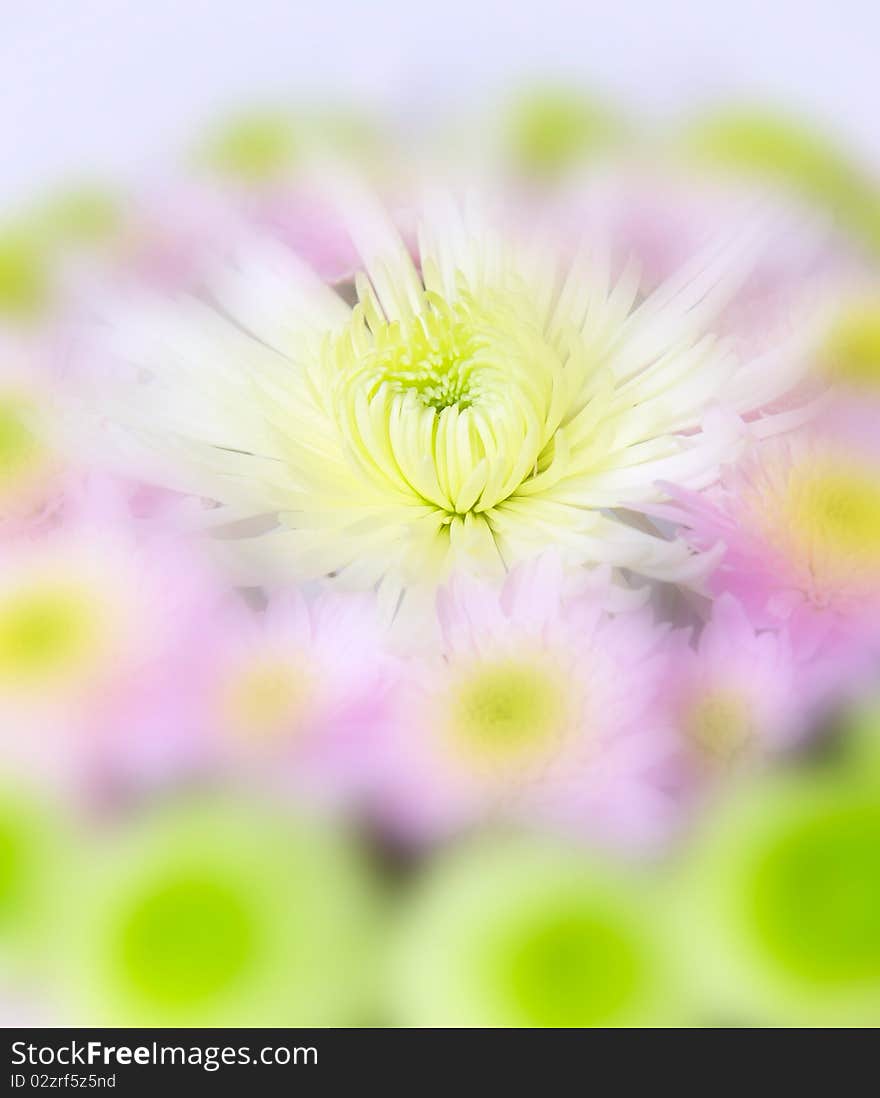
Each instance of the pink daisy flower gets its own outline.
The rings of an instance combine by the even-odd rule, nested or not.
[[[672,750],[672,737],[658,728],[654,706],[662,670],[662,630],[654,627],[645,613],[632,609],[615,616],[609,613],[606,583],[565,593],[560,561],[548,555],[511,573],[500,591],[461,574],[440,593],[437,604],[443,636],[442,655],[413,667],[387,747],[383,806],[390,824],[417,841],[489,819],[521,819],[607,839],[639,843],[661,839],[672,819],[672,803],[651,777]]]
[[[121,751],[159,677],[159,670],[176,646],[186,624],[204,601],[214,596],[203,564],[173,538],[157,530],[138,532],[123,494],[110,484],[92,482],[65,501],[65,505],[43,529],[5,543],[0,551],[0,754],[4,771],[66,785],[92,782],[115,752]]]
[[[239,599],[225,605],[206,625],[212,638],[201,654],[192,695],[203,755],[208,766],[229,773],[247,773],[263,781],[274,778],[320,798],[354,795],[370,783],[369,772],[374,765],[377,728],[386,717],[396,669],[394,662],[385,652],[373,598],[367,595],[322,592],[310,601],[296,590],[272,594],[265,608],[256,612]]]
[[[732,595],[724,594],[713,602],[711,619],[703,629],[695,646],[689,644],[685,633],[677,633],[672,645],[677,654],[666,688],[671,721],[679,731],[692,775],[710,776],[755,762],[790,745],[805,728],[809,708],[801,677],[803,671],[795,659],[785,630],[756,630]]]
[[[712,594],[732,593],[758,628],[786,626],[799,659],[833,651],[845,640],[851,653],[877,638],[877,611],[880,606],[880,456],[874,415],[838,409],[810,427],[785,436],[754,443],[740,462],[727,471],[718,487],[702,494],[666,485],[675,503],[660,510],[683,528],[684,535],[696,549],[716,553],[719,561],[708,582]]]

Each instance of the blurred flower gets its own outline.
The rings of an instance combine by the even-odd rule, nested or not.
[[[7,536],[31,527],[58,503],[64,486],[66,472],[55,393],[44,380],[38,380],[22,366],[20,349],[2,346],[0,352],[6,360],[0,366],[0,529]]]
[[[876,614],[880,589],[880,469],[874,417],[849,408],[843,415],[838,408],[826,421],[791,435],[754,444],[742,461],[727,472],[718,488],[705,495],[669,488],[678,503],[662,512],[682,524],[691,543],[703,550],[720,547],[722,556],[708,583],[715,594],[726,591],[736,596],[758,627],[786,625],[796,653],[805,656],[847,636],[855,638],[857,647],[876,634]]]
[[[392,957],[392,1001],[397,1025],[415,1027],[560,1028],[677,1026],[684,1021],[682,975],[669,958],[658,897],[644,882],[586,858],[572,850],[521,839],[485,842],[432,866],[405,910]]]
[[[11,223],[0,230],[0,327],[15,332],[19,337],[34,336],[43,341],[71,293],[95,266],[111,255],[124,227],[123,206],[116,196],[100,186],[85,184],[67,187],[30,205]]]
[[[17,325],[30,323],[42,315],[51,295],[50,276],[41,241],[23,227],[13,226],[0,233],[0,323]]]
[[[224,181],[232,181],[255,192],[268,185],[294,182],[305,159],[317,149],[332,150],[350,160],[368,160],[373,153],[388,156],[391,151],[382,142],[381,128],[373,118],[359,110],[338,108],[294,112],[268,109],[247,111],[225,121],[210,134],[197,154],[199,163]]]
[[[661,728],[653,708],[662,672],[662,630],[653,627],[647,616],[632,609],[613,617],[603,605],[609,594],[601,589],[564,597],[559,559],[548,557],[513,571],[501,590],[458,576],[438,597],[444,641],[441,658],[411,670],[404,688],[409,687],[388,751],[384,809],[393,824],[416,836],[499,816],[520,817],[597,837],[646,844],[662,842],[674,817],[674,804],[651,779],[653,770],[668,760],[674,749],[673,737]]]
[[[871,248],[880,244],[880,189],[823,136],[757,112],[715,117],[660,158],[598,101],[548,88],[524,95],[481,142],[471,175],[505,183],[498,195],[413,194],[423,163],[420,131],[403,152],[360,115],[253,113],[216,132],[168,185],[119,196],[100,187],[67,187],[0,227],[0,1011],[45,1023],[142,1026],[453,1025],[479,1026],[868,1025],[880,1021],[880,750],[876,666],[880,651],[880,304]],[[383,1004],[375,966],[388,964],[371,867],[338,822],[355,817],[403,899]],[[527,828],[532,838],[493,836],[445,859],[436,850],[484,828]],[[756,773],[786,764],[799,746],[796,780],[756,784]],[[676,846],[671,877],[658,862]],[[406,900],[410,872],[425,876]]]
[[[287,783],[296,778],[299,791],[331,795],[363,788],[374,762],[377,728],[386,717],[395,668],[384,653],[374,600],[366,595],[326,593],[308,601],[296,591],[273,594],[264,610],[255,613],[239,601],[205,623],[212,638],[201,653],[203,669],[196,673],[196,703],[208,754],[238,771],[256,769]]]
[[[724,593],[713,602],[711,619],[702,631],[695,649],[676,640],[676,660],[666,686],[668,701],[672,708],[672,721],[679,730],[698,771],[715,775],[732,767],[746,765],[789,745],[806,727],[808,706],[797,676],[804,671],[796,664],[785,631],[756,631],[733,596]]]
[[[50,810],[41,796],[4,784],[0,789],[0,974],[0,998],[16,990],[15,985],[21,974],[17,972],[32,958],[32,949],[41,947],[45,913],[57,899],[53,890],[57,882],[57,871],[68,850],[62,824],[57,814]]]
[[[301,184],[290,183],[240,192],[212,179],[179,179],[173,185],[141,195],[129,212],[129,218],[115,253],[111,278],[116,287],[123,278],[127,284],[175,293],[182,291],[200,293],[205,276],[216,267],[218,255],[229,241],[240,237],[242,233],[258,231],[285,244],[327,281],[338,282],[352,277],[358,258],[340,220],[325,197]]]
[[[80,779],[106,746],[105,737],[122,742],[132,715],[125,711],[136,697],[139,705],[162,660],[167,659],[186,618],[210,595],[208,578],[189,553],[162,534],[138,538],[123,497],[112,486],[93,482],[76,497],[69,497],[62,513],[44,531],[3,544],[0,556],[0,712],[2,716],[3,766],[49,782]]]
[[[834,138],[807,124],[769,112],[744,108],[727,110],[698,122],[686,136],[686,144],[701,164],[719,167],[730,172],[769,180],[814,203],[831,214],[875,251],[880,247],[880,187],[867,170],[835,142]]]
[[[300,184],[269,191],[249,203],[248,212],[250,219],[257,228],[265,231],[285,244],[317,273],[319,277],[329,283],[341,283],[353,279],[358,266],[358,256],[341,219],[329,201],[314,188]]]
[[[295,820],[272,808],[233,801],[161,810],[105,836],[85,837],[70,869],[75,886],[47,944],[47,956],[57,968],[51,985],[59,1004],[77,1023],[140,1026],[318,1026],[368,1023],[371,994],[369,975],[375,932],[375,896],[370,877],[356,849],[341,834]]]
[[[880,1016],[880,805],[875,788],[854,782],[777,782],[745,791],[725,808],[719,805],[676,890],[682,902],[681,935],[682,959],[702,993],[710,1024],[757,1026],[844,1027],[877,1026]]]
[[[252,185],[280,175],[288,169],[296,158],[298,143],[295,122],[287,113],[263,111],[245,114],[228,122],[207,141],[200,157],[207,165],[222,174],[237,178]]]
[[[318,148],[335,147],[347,157],[367,158],[379,148],[379,135],[372,121],[356,114],[322,114],[313,118],[266,111],[248,113],[228,122],[209,139],[200,156],[209,173],[205,186],[212,187],[244,221],[284,242],[323,279],[334,284],[352,278],[359,259],[338,212],[319,186],[305,182],[302,163]],[[383,159],[387,159],[390,150],[382,148]]]
[[[838,721],[838,751],[834,760],[856,775],[875,781],[880,789],[880,696],[877,691],[877,683],[875,675],[869,682],[866,690],[845,708]]]
[[[755,233],[747,233],[697,260],[630,315],[639,282],[630,268],[612,290],[600,256],[564,261],[501,231],[487,213],[462,212],[442,199],[432,206],[421,229],[418,272],[385,215],[360,193],[348,190],[341,205],[368,274],[358,278],[360,304],[353,310],[284,249],[256,243],[213,281],[210,292],[228,317],[199,302],[111,310],[121,377],[102,374],[95,405],[130,426],[177,485],[228,504],[230,518],[277,514],[281,524],[252,545],[263,568],[287,568],[301,578],[329,574],[360,587],[386,578],[388,602],[396,605],[402,586],[441,577],[456,563],[497,573],[555,541],[575,559],[606,562],[672,578],[688,573],[686,553],[615,511],[658,499],[658,478],[703,487],[738,447],[736,424],[710,411],[718,401],[739,412],[770,403],[788,384],[759,360],[744,367],[702,332],[751,262]]]
[[[826,377],[840,387],[854,392],[862,398],[880,396],[880,296],[866,296],[843,305],[833,322],[824,345],[820,350],[820,365]]]
[[[31,224],[46,244],[54,248],[71,247],[92,247],[104,244],[116,237],[119,231],[123,213],[122,205],[117,196],[103,187],[95,184],[83,184],[79,186],[69,186],[39,205],[29,218]]]
[[[187,179],[146,190],[132,198],[109,265],[109,277],[115,286],[124,286],[131,290],[146,287],[171,293],[196,292],[200,285],[205,267],[215,260],[217,240],[237,230],[239,222],[226,200],[215,188]],[[79,298],[86,298],[95,288],[79,285]],[[106,270],[97,274],[107,279]]]
[[[512,159],[514,167],[529,176],[547,180],[556,179],[604,151],[620,136],[622,124],[611,109],[600,101],[589,99],[575,89],[548,86],[529,90],[521,94],[510,104],[504,122],[506,153]]]

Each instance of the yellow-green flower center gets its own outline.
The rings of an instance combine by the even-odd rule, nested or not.
[[[534,90],[515,103],[509,119],[509,145],[519,167],[528,173],[553,178],[596,153],[612,139],[616,128],[614,119],[602,106],[566,89],[545,88]]]
[[[836,560],[847,559],[863,563],[880,563],[880,482],[868,470],[857,467],[831,466],[820,470],[809,469],[802,473],[794,473],[790,487],[789,514],[795,536],[806,540],[813,552],[815,564],[821,565],[829,555]]]
[[[29,422],[28,410],[21,400],[13,397],[0,397],[0,481],[13,477],[24,468],[28,466],[41,449],[38,438]]]
[[[427,504],[451,516],[486,513],[513,494],[557,456],[553,440],[581,377],[582,363],[564,359],[544,334],[535,304],[523,286],[513,283],[500,290],[482,289],[479,299],[462,286],[452,302],[426,290],[422,309],[399,320],[387,321],[367,289],[346,332],[326,343],[318,388],[332,378],[333,392],[328,394],[345,448],[372,481],[412,502]]]
[[[39,585],[30,590],[23,589],[13,593],[0,604],[0,683],[7,687],[47,682],[60,675],[75,674],[94,654],[101,631],[100,616],[84,592],[66,588]]]
[[[235,120],[216,136],[206,151],[206,159],[210,165],[223,173],[250,183],[262,182],[278,177],[294,158],[297,144],[292,121],[282,115],[256,114]]]
[[[49,293],[49,280],[44,256],[38,242],[23,234],[6,234],[0,238],[0,315],[17,320],[29,320],[40,314],[48,299]]]
[[[860,387],[877,388],[880,384],[880,300],[852,306],[838,318],[829,335],[823,356],[827,373],[834,380]]]
[[[551,668],[520,660],[511,659],[501,662],[475,665],[458,684],[451,697],[450,724],[454,740],[467,756],[491,763],[517,762],[544,755],[557,744],[564,730],[566,708],[562,681]]]
[[[367,376],[372,372],[374,385],[388,384],[397,393],[415,392],[425,406],[440,410],[455,405],[462,409],[470,407],[479,393],[480,356],[473,335],[461,318],[451,318],[451,323],[445,324],[437,315],[429,315],[405,337],[399,332],[387,331],[385,339],[371,355],[365,356],[363,368]]]

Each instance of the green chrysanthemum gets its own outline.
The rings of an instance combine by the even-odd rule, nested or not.
[[[339,200],[366,268],[357,279],[358,304],[353,308],[280,247],[264,243],[245,250],[209,287],[220,308],[180,302],[118,318],[117,349],[135,370],[118,395],[118,416],[149,441],[177,485],[231,505],[217,517],[277,516],[278,526],[261,539],[263,578],[268,558],[302,576],[333,574],[359,586],[386,578],[389,601],[395,604],[402,586],[438,578],[458,562],[495,573],[555,541],[577,560],[625,565],[654,575],[679,576],[684,553],[626,518],[626,510],[659,498],[658,479],[697,485],[709,483],[737,443],[720,418],[706,431],[706,412],[718,402],[741,412],[779,396],[774,373],[764,361],[743,366],[703,331],[749,265],[755,241],[749,234],[700,258],[634,312],[639,280],[631,267],[613,287],[599,253],[568,259],[476,207],[464,213],[442,197],[429,205],[420,232],[418,267],[380,209],[352,189]],[[103,383],[99,406],[105,411],[111,399]]]
[[[649,910],[640,884],[586,859],[583,853],[521,840],[493,841],[468,851],[434,869],[416,897],[401,927],[393,964],[393,993],[397,1024],[420,1027],[630,1027],[681,1024],[683,1002],[674,971],[668,967],[660,913],[655,903]]]
[[[6,995],[18,991],[26,996],[34,993],[45,978],[44,959],[47,936],[53,913],[57,908],[59,890],[70,848],[66,823],[56,809],[31,792],[18,788],[13,791],[6,785],[0,788],[0,962]]]
[[[374,897],[363,865],[339,837],[261,809],[221,804],[171,813],[108,841],[105,848],[86,847],[76,865],[80,875],[58,941],[66,956],[62,969],[66,1003],[79,1021],[115,1025],[347,1025],[367,1022],[374,923]]]
[[[853,773],[874,782],[876,787],[880,790],[880,697],[875,693],[861,700],[842,715],[840,722],[837,762],[840,766],[851,769]]]
[[[821,785],[795,781],[748,793],[720,816],[690,869],[689,887],[685,891],[682,945],[694,974],[702,981],[710,1010],[721,1024],[801,1026],[868,1026],[880,1024],[880,805],[875,786],[843,783]]]

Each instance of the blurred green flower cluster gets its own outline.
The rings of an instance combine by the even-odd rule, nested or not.
[[[869,711],[852,723],[849,755],[822,770],[812,767],[733,790],[692,837],[659,863],[626,865],[556,840],[510,833],[485,834],[418,865],[317,820],[298,818],[285,809],[225,798],[154,807],[117,826],[71,821],[31,800],[5,795],[0,806],[0,938],[12,990],[45,1003],[48,1023],[149,1026],[656,1027],[870,1027],[880,1024],[880,787],[876,727],[871,730],[872,753],[864,751],[864,728],[877,718]]]

